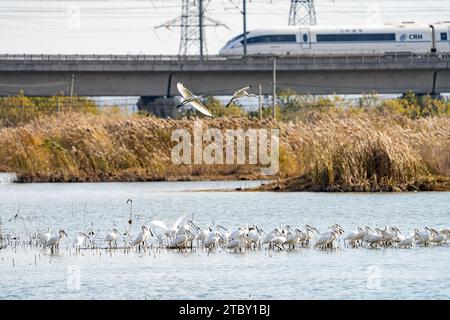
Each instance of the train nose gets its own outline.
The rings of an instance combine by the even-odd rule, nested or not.
[[[221,56],[229,54],[229,50],[226,46],[222,48],[219,50],[219,55],[221,55]]]

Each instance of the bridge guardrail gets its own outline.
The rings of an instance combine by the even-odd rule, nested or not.
[[[36,55],[34,54],[0,54],[0,63],[16,63],[20,62],[36,64],[39,63],[69,62],[88,62],[96,64],[115,63],[144,63],[148,62],[174,64],[184,63],[189,64],[215,64],[219,63],[236,64],[248,63],[249,64],[271,64],[275,56],[250,56],[246,58],[239,56],[228,57],[212,55],[202,57],[198,56],[155,55],[77,55],[45,54]],[[427,53],[422,55],[412,54],[395,54],[373,55],[322,55],[300,56],[277,56],[277,61],[281,64],[333,64],[337,63],[341,64],[372,63],[413,63],[450,62],[450,55],[439,55]]]

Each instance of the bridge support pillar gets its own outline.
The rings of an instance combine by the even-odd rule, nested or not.
[[[142,96],[139,100],[137,104],[139,111],[146,111],[163,118],[175,118],[177,114],[176,107],[179,103],[178,99],[174,98],[169,98],[157,96]]]

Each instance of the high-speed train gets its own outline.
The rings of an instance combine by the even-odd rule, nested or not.
[[[396,25],[331,27],[318,26],[302,27],[295,26],[263,29],[259,29],[247,32],[247,55],[316,55],[343,54],[347,55],[399,53],[411,53],[420,54],[429,53],[446,54],[450,53],[450,21],[431,25],[421,25],[413,23],[404,23]],[[226,56],[237,56],[243,54],[244,33],[233,38],[220,50],[219,55]]]

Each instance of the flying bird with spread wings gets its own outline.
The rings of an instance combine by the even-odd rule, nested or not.
[[[212,117],[212,115],[201,102],[200,100],[203,96],[197,96],[195,95],[191,92],[181,83],[177,83],[177,88],[180,93],[184,99],[184,101],[179,105],[175,108],[179,108],[185,105],[189,104],[202,114],[209,117]]]
[[[236,91],[229,102],[226,106],[226,108],[228,108],[234,100],[245,97],[257,97],[257,95],[248,93],[247,90],[251,89],[251,86],[247,86]]]

